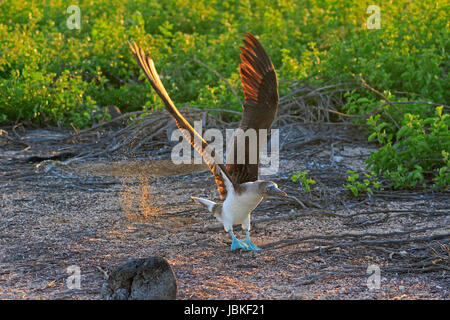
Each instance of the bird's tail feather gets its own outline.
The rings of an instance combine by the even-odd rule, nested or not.
[[[218,204],[214,202],[206,199],[195,197],[191,196],[192,199],[196,202],[207,208],[210,211],[208,212],[213,212],[214,206]]]

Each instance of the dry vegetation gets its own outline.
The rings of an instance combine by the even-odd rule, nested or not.
[[[343,187],[348,169],[364,169],[364,160],[374,147],[367,144],[357,126],[343,122],[324,124],[326,115],[318,109],[308,115],[310,121],[295,119],[282,109],[290,107],[282,103],[278,124],[282,146],[280,172],[273,179],[290,195],[290,199],[266,201],[252,214],[253,242],[265,250],[254,252],[229,252],[230,237],[212,216],[190,201],[189,195],[218,198],[212,175],[201,165],[175,166],[168,160],[170,152],[166,131],[171,128],[168,115],[158,112],[130,122],[128,126],[115,128],[100,126],[80,132],[65,130],[26,130],[20,127],[5,128],[1,147],[0,262],[0,299],[100,299],[100,289],[109,271],[117,265],[136,257],[163,256],[173,265],[179,284],[178,298],[186,299],[448,299],[449,217],[449,192],[399,191],[381,191],[370,197],[353,198]],[[302,191],[300,185],[291,181],[290,176],[298,170],[306,170],[317,182],[310,193]],[[369,290],[366,284],[366,270],[371,263],[381,267],[381,289]],[[81,290],[68,289],[65,282],[68,276],[65,268],[74,264],[81,268]],[[223,126],[222,113],[217,118],[203,112],[203,118],[209,126]],[[195,110],[183,110],[192,118],[199,117]]]

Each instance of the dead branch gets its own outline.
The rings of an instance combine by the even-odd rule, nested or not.
[[[269,243],[262,246],[266,249],[277,249],[288,246],[301,244],[307,241],[310,242],[315,242],[322,245],[332,243],[339,239],[352,238],[360,238],[371,237],[375,238],[392,237],[408,235],[415,233],[425,232],[425,231],[441,229],[448,229],[448,227],[424,227],[426,228],[415,229],[410,231],[386,233],[385,234],[379,233],[362,233],[350,234],[352,233],[333,235],[316,235],[293,239],[280,240],[280,241]],[[361,240],[356,242],[344,242],[343,246],[353,246],[361,244],[375,245],[387,242],[385,243],[393,244],[397,241],[400,243],[404,243],[401,241],[411,242],[411,239],[403,240],[397,240]],[[442,235],[438,235],[437,238],[445,238],[450,236],[450,234],[446,234]],[[311,252],[319,250],[321,248],[314,248]],[[430,236],[429,241],[434,240],[433,236]],[[333,248],[340,245],[333,245],[328,248]],[[327,241],[320,241],[322,240],[329,240]],[[417,241],[420,241],[419,237]]]

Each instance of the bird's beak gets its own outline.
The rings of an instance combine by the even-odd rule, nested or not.
[[[286,197],[287,195],[287,194],[278,188],[274,186],[269,188],[268,188],[266,192],[266,197],[269,198],[273,198]]]

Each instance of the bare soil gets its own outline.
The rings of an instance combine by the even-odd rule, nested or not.
[[[272,178],[285,191],[304,203],[306,208],[292,199],[264,201],[252,214],[252,241],[264,250],[249,252],[230,252],[231,238],[208,212],[191,201],[190,196],[218,199],[214,179],[204,165],[175,166],[166,158],[153,157],[151,152],[145,157],[127,157],[103,158],[67,163],[53,160],[37,161],[19,161],[20,148],[6,144],[1,147],[0,214],[0,299],[101,299],[100,290],[109,271],[130,259],[157,256],[167,258],[178,279],[178,299],[449,299],[449,211],[449,192],[436,193],[420,191],[380,191],[370,198],[367,194],[354,199],[344,187],[347,169],[364,169],[364,160],[373,148],[363,143],[349,142],[342,138],[337,144],[324,141],[304,145],[301,152],[288,150],[282,154],[279,173]],[[309,194],[288,178],[298,170],[306,170],[317,182]],[[69,289],[66,282],[70,274],[66,269],[73,264],[81,269],[81,289]],[[366,273],[369,264],[380,267],[380,288],[368,289]]]

